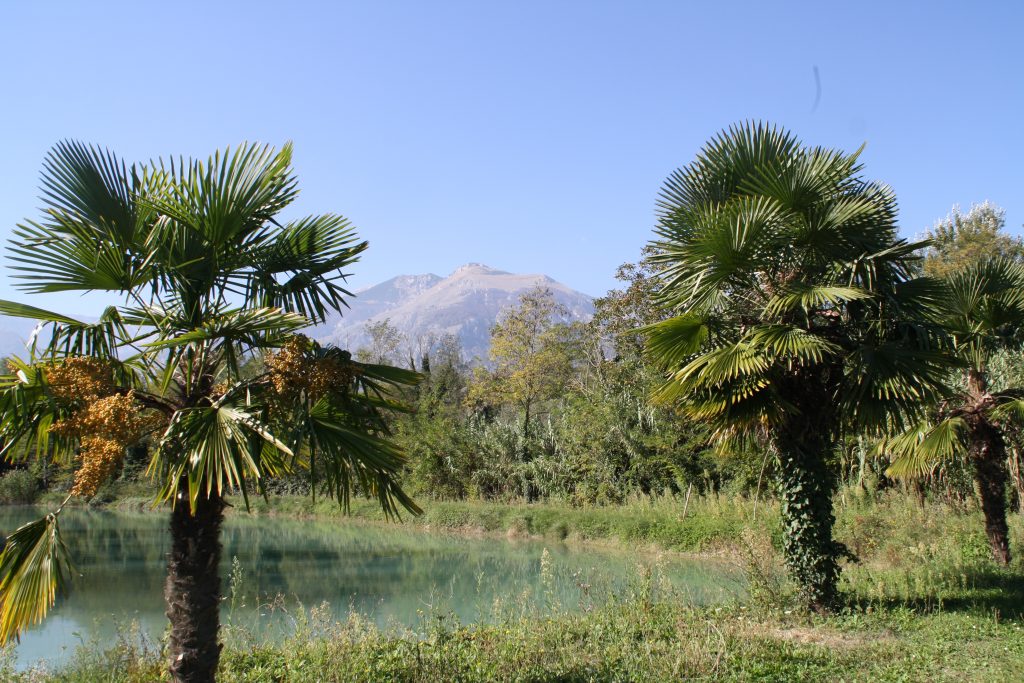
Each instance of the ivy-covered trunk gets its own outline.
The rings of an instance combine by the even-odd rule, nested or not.
[[[221,598],[219,568],[221,551],[220,536],[224,504],[218,495],[200,497],[194,515],[189,507],[187,483],[183,481],[179,486],[178,498],[171,514],[171,545],[165,589],[166,613],[171,625],[169,644],[169,671],[175,683],[212,683],[215,679],[221,648],[219,641],[219,613]]]
[[[834,521],[832,506],[835,478],[827,466],[826,457],[831,447],[828,424],[801,415],[779,431],[776,440],[779,463],[778,483],[783,527],[783,550],[786,566],[798,585],[806,607],[820,613],[832,610],[838,602],[839,561],[844,552],[842,545],[835,542],[832,536]]]

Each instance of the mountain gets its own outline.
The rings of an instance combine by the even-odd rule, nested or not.
[[[366,326],[386,319],[399,330],[414,347],[448,332],[460,338],[466,359],[486,358],[491,328],[503,310],[516,304],[521,294],[538,286],[550,289],[555,300],[568,309],[568,320],[589,320],[595,310],[591,297],[541,274],[514,274],[476,263],[463,265],[445,279],[433,274],[400,276],[360,291],[349,302],[351,307],[312,330],[311,335],[319,340],[354,350],[369,343]]]

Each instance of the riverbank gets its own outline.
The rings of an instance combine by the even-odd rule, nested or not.
[[[375,501],[355,497],[347,514],[332,499],[280,494],[266,499],[251,496],[248,513],[240,496],[232,498],[228,514],[338,521],[345,524],[396,524],[417,530],[499,538],[521,538],[703,555],[731,555],[744,548],[744,533],[767,537],[775,548],[781,547],[782,532],[777,502],[725,496],[666,496],[635,498],[621,505],[576,507],[558,503],[508,503],[485,501],[418,501],[425,511],[420,516],[404,515],[399,521],[386,521]],[[977,558],[989,556],[982,515],[977,509],[960,509],[936,502],[918,503],[899,491],[869,494],[853,489],[839,493],[835,501],[835,536],[862,560],[886,563],[903,554],[931,553],[941,546],[943,554]],[[105,496],[92,502],[89,507],[130,512],[153,512],[152,498],[139,483],[108,486]],[[1009,515],[1011,545],[1024,543],[1024,514]],[[57,505],[63,496],[47,493],[40,504]]]

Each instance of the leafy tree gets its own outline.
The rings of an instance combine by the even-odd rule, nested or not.
[[[0,313],[44,320],[52,326],[51,341],[0,379],[0,434],[5,458],[19,459],[35,445],[40,456],[77,464],[72,494],[88,497],[117,470],[127,447],[151,435],[156,443],[148,469],[160,488],[155,501],[169,503],[171,540],[165,594],[171,629],[168,646],[170,675],[176,681],[213,681],[219,658],[220,533],[226,493],[262,490],[266,477],[302,469],[345,506],[352,490],[376,497],[387,515],[417,508],[395,482],[404,457],[386,438],[385,412],[394,406],[388,393],[417,379],[415,373],[353,361],[347,352],[318,346],[295,333],[343,306],[342,269],[354,263],[368,244],[357,240],[347,219],[329,214],[282,222],[275,218],[297,195],[290,145],[279,151],[247,144],[204,161],[180,160],[130,167],[108,152],[69,141],[55,146],[43,166],[43,218],[17,226],[9,251],[15,274],[26,293],[97,290],[122,294],[126,303],[108,308],[93,325],[16,302],[0,302]],[[72,575],[58,521],[62,507],[9,535],[0,558],[0,640],[6,641],[42,618]],[[244,372],[245,359],[269,351],[264,367]]]
[[[578,326],[558,321],[567,315],[567,311],[555,301],[550,289],[540,288],[522,294],[517,306],[510,309],[500,318],[492,330],[489,356],[495,368],[491,371],[479,367],[468,400],[515,405],[523,414],[522,433],[524,444],[528,439],[532,412],[539,402],[556,398],[572,377],[574,362],[578,355]]]
[[[656,252],[650,245],[643,249],[641,260],[635,263],[626,263],[617,268],[616,279],[626,284],[624,288],[610,290],[606,295],[595,300],[595,313],[591,323],[597,331],[602,343],[611,345],[617,357],[641,357],[644,345],[644,339],[637,329],[654,323],[664,318],[664,313],[657,301],[657,267],[651,260]]]
[[[1019,237],[1005,234],[1005,210],[988,202],[973,206],[965,215],[955,206],[948,217],[936,223],[926,235],[930,243],[925,252],[923,267],[926,274],[938,277],[949,275],[988,259],[999,257],[1014,261],[1024,260],[1024,241]]]
[[[953,349],[964,367],[959,382],[951,382],[950,396],[936,405],[932,414],[886,445],[896,457],[887,472],[895,476],[916,477],[927,473],[935,463],[965,457],[971,463],[985,519],[986,532],[994,559],[1005,566],[1011,560],[1006,513],[1008,481],[1006,439],[1024,417],[1024,384],[1014,383],[1001,387],[993,386],[992,362],[1003,349],[1020,349],[1024,327],[1024,264],[1004,258],[982,260],[946,274],[946,291],[936,304],[938,321],[952,337]]]
[[[395,362],[403,338],[401,332],[387,319],[367,324],[366,331],[370,338],[369,346],[357,350],[356,356],[360,361],[382,364]]]
[[[616,501],[631,493],[658,493],[694,485],[699,492],[717,484],[717,471],[708,457],[708,431],[703,425],[680,419],[675,406],[651,405],[648,397],[662,380],[659,371],[642,355],[644,338],[637,328],[665,319],[656,297],[656,268],[650,259],[656,251],[647,246],[638,262],[624,264],[617,269],[616,278],[625,285],[595,300],[595,311],[584,336],[587,362],[580,365],[557,424],[560,428],[559,450],[575,459],[570,468],[580,473],[575,496],[585,502]],[[598,493],[582,491],[586,487]]]
[[[811,610],[824,611],[836,604],[838,574],[846,549],[832,538],[835,475],[826,462],[845,432],[888,428],[920,413],[922,399],[937,394],[945,366],[942,354],[928,350],[928,330],[916,322],[935,288],[929,281],[912,278],[911,255],[921,246],[897,238],[895,197],[887,186],[862,179],[858,155],[801,144],[792,134],[773,127],[750,123],[732,127],[709,141],[693,162],[672,174],[662,188],[654,259],[661,267],[660,301],[672,317],[646,328],[649,352],[670,374],[655,398],[679,403],[690,418],[709,422],[718,440],[762,438],[776,454],[783,521],[785,561]]]

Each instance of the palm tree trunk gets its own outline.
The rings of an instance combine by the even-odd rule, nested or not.
[[[1002,437],[998,430],[982,418],[975,424],[973,451],[976,480],[985,521],[985,528],[994,560],[1004,566],[1009,565],[1010,557],[1007,516],[1006,490],[1008,479],[1005,448]]]
[[[969,421],[972,431],[970,452],[975,465],[975,474],[985,521],[986,532],[995,561],[1004,566],[1009,563],[1010,557],[1006,511],[1006,489],[1008,478],[1006,450],[1001,431],[989,421],[980,409],[976,409]],[[981,407],[988,396],[988,377],[983,371],[971,368],[968,372],[968,389],[975,407]]]
[[[845,549],[832,538],[834,519],[832,508],[832,495],[834,491],[834,476],[827,468],[825,460],[830,445],[821,424],[811,420],[800,420],[801,424],[793,424],[778,433],[779,488],[784,536],[783,551],[787,568],[799,587],[806,606],[814,612],[822,613],[831,611],[838,604],[839,559]]]
[[[219,641],[219,612],[221,599],[219,567],[221,550],[219,535],[223,517],[223,500],[217,495],[199,497],[194,515],[189,508],[187,481],[179,483],[179,494],[172,511],[170,528],[172,541],[165,588],[166,613],[171,625],[169,645],[169,671],[175,683],[213,683],[221,649]]]

